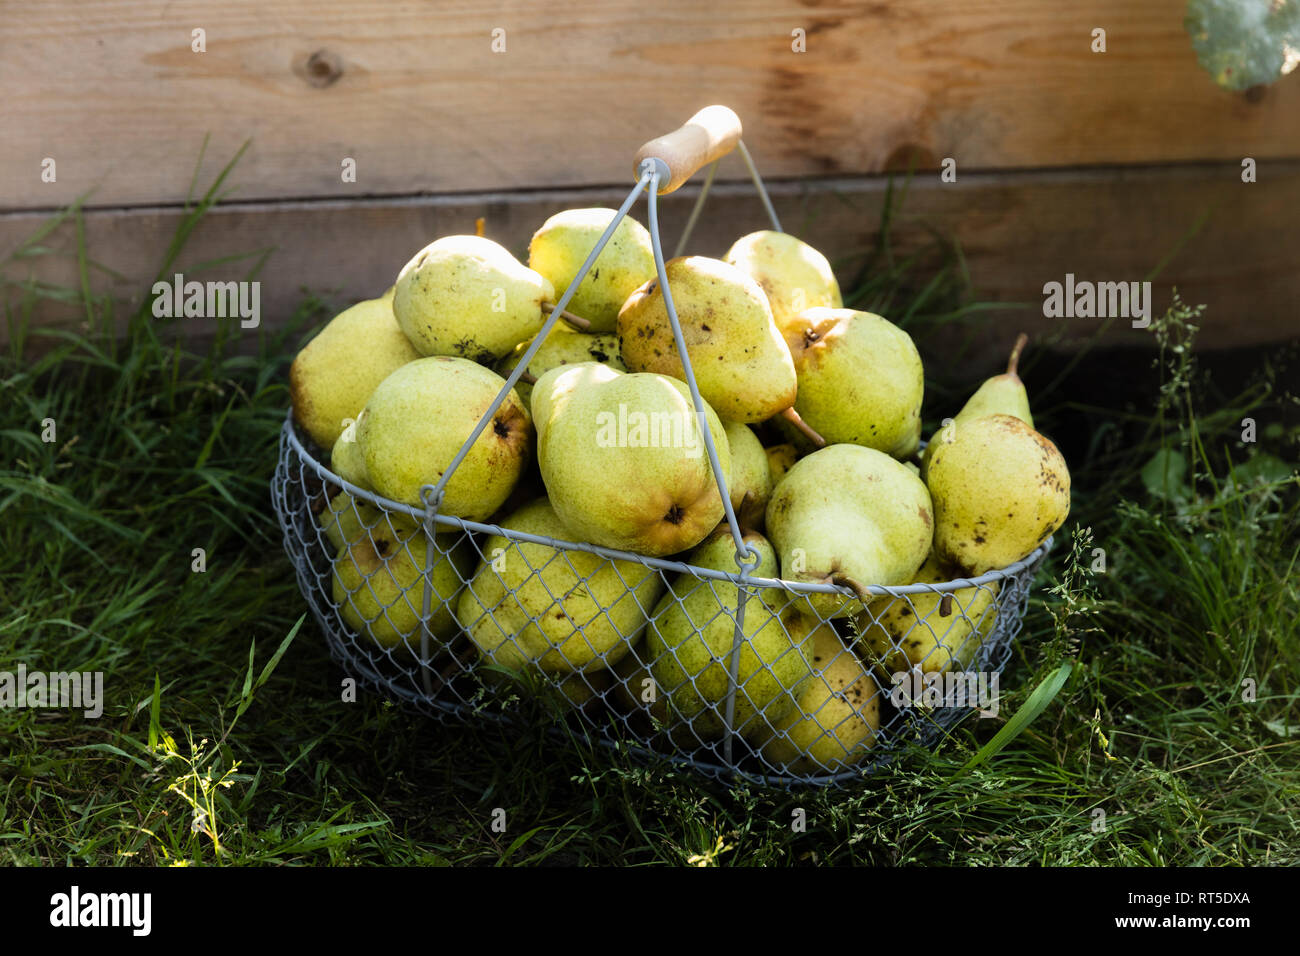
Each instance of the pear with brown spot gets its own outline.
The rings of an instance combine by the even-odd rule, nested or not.
[[[420,354],[454,356],[488,364],[508,354],[519,342],[539,332],[545,320],[544,304],[555,301],[555,289],[548,279],[520,263],[501,245],[480,236],[458,235],[440,238],[419,251],[403,268],[396,279],[392,310],[401,329]]]
[[[950,435],[949,428],[955,423],[993,414],[1008,414],[1019,418],[1032,428],[1034,423],[1025,386],[1018,374],[1018,365],[1021,354],[1028,341],[1028,335],[1020,334],[1014,344],[1005,372],[991,377],[984,381],[955,416],[932,436],[921,456],[921,471],[923,478],[937,442],[944,441]]]
[[[492,535],[480,546],[484,556],[458,603],[457,618],[486,661],[515,672],[537,669],[550,674],[597,671],[616,663],[637,639],[664,587],[659,572],[631,561],[612,561],[585,551],[562,551],[547,545]],[[563,540],[574,540],[545,498],[529,503],[500,522],[507,531]]]
[[[628,371],[620,358],[617,336],[611,333],[590,333],[573,330],[561,324],[556,324],[532,358],[526,371],[534,380],[553,368],[583,362],[595,362],[606,365],[619,371]],[[518,343],[512,352],[497,363],[496,370],[505,378],[514,370],[536,337]],[[526,407],[531,407],[532,384],[522,378],[516,384],[515,389]]]
[[[934,546],[938,557],[973,576],[1012,564],[1028,556],[1065,522],[1070,506],[1070,476],[1066,462],[1054,444],[1016,416],[998,414],[968,419],[947,427],[936,442],[925,476],[933,500],[936,524]]]
[[[883,596],[872,602],[864,613],[857,618],[857,628],[889,676],[916,668],[925,673],[967,669],[998,619],[994,601],[999,589],[997,581],[943,592],[926,592],[897,597]],[[910,583],[941,584],[963,575],[945,566],[932,553]]]
[[[770,733],[755,741],[762,749],[763,756],[778,768],[793,772],[837,772],[859,762],[874,744],[880,721],[880,702],[882,694],[876,682],[830,625],[823,624],[813,633],[813,673],[799,691],[795,708],[772,724]]]
[[[700,394],[724,421],[748,423],[762,422],[793,406],[798,383],[790,353],[776,325],[767,298],[756,282],[742,271],[720,260],[694,256],[671,259],[665,268],[682,334]],[[620,311],[617,324],[622,360],[632,372],[654,372],[684,381],[685,373],[657,277],[633,292]]]
[[[439,536],[432,569],[425,574],[428,537],[417,525],[396,520],[390,522],[380,518],[373,526],[361,529],[339,549],[333,565],[332,596],[347,627],[384,648],[415,652],[421,648],[422,616],[427,589],[430,609],[429,629],[437,644],[448,639],[457,631],[452,606],[473,566],[473,549],[466,534]]]

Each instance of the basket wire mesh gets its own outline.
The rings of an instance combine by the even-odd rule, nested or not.
[[[759,575],[760,555],[742,532],[707,420],[667,281],[658,220],[658,186],[669,177],[664,162],[645,159],[635,185],[492,403],[437,482],[422,488],[423,509],[385,499],[336,475],[287,415],[272,485],[273,502],[299,583],[335,659],[362,685],[439,718],[517,720],[520,710],[510,705],[522,687],[545,697],[557,719],[598,743],[690,767],[711,777],[777,786],[842,784],[860,778],[906,744],[930,746],[975,709],[995,703],[997,681],[1020,629],[1033,578],[1052,540],[1018,563],[971,579],[890,587],[797,583]],[[623,218],[644,191],[658,281],[726,519],[715,534],[731,535],[738,571],[731,572],[556,538],[547,504],[534,501],[489,525],[439,513],[446,484],[507,397]],[[743,141],[737,144],[776,230],[781,226]],[[718,163],[714,162],[678,246],[684,247]],[[835,613],[819,612],[809,599],[814,594],[836,594]]]

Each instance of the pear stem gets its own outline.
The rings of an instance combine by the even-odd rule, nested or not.
[[[826,447],[827,441],[802,419],[792,406],[779,413],[781,417],[794,426],[807,437],[819,448]]]
[[[1013,377],[1018,377],[1018,364],[1021,353],[1028,342],[1028,336],[1022,332],[1016,340],[1009,358],[1006,374]]]
[[[831,584],[846,586],[854,591],[860,601],[864,604],[868,604],[875,600],[877,596],[868,591],[865,585],[864,585],[848,575],[838,573],[831,576]]]
[[[587,320],[571,313],[567,310],[561,310],[560,317],[570,325],[584,332],[590,331],[591,327],[591,323]],[[554,303],[543,302],[541,306],[545,312],[550,313],[554,311]]]
[[[535,376],[527,372],[523,372],[517,381],[523,382],[529,385],[535,385],[537,380]]]

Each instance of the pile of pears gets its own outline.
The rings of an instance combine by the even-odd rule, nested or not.
[[[647,229],[625,216],[577,289],[570,286],[616,212],[594,208],[560,211],[536,230],[525,263],[483,235],[443,236],[404,264],[387,294],[344,310],[299,352],[289,373],[294,420],[333,471],[318,511],[320,543],[332,560],[332,594],[340,619],[373,659],[427,660],[457,645],[473,651],[486,674],[515,676],[571,708],[613,707],[632,725],[695,751],[738,739],[778,772],[830,773],[852,768],[881,738],[891,674],[968,668],[999,614],[996,581],[896,598],[872,588],[970,579],[1029,557],[1062,524],[1069,510],[1069,470],[1053,443],[1035,431],[1015,346],[1007,372],[990,378],[921,448],[924,371],[912,337],[882,316],[846,308],[828,260],[810,245],[782,232],[760,231],[741,237],[721,259],[683,255],[665,264],[686,355],[679,352]],[[424,511],[422,490],[445,480],[437,513],[487,527],[438,522],[436,534],[409,513],[374,504],[373,497]],[[553,547],[551,541],[583,542],[629,555],[621,558]],[[680,573],[649,566],[634,556],[673,559]],[[519,379],[485,423],[484,418],[515,371]],[[726,517],[727,502],[739,521],[741,548]],[[743,567],[755,584],[741,587],[732,577]],[[703,403],[697,407],[687,382],[688,366]],[[793,592],[773,579],[817,587]]]

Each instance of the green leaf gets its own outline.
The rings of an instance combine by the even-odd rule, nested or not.
[[[1189,0],[1184,25],[1190,36],[1200,64],[1223,90],[1240,91],[1258,85],[1271,83],[1300,64],[1300,0]]]
[[[254,663],[255,644],[250,644],[249,655],[249,665],[241,692],[241,698],[236,710],[236,720],[244,713],[253,702],[256,690],[263,686],[269,679],[296,636],[305,620],[305,613],[295,623],[254,682],[252,675]]]
[[[1285,481],[1293,476],[1294,468],[1277,457],[1262,451],[1245,462],[1234,466],[1228,480],[1242,485],[1251,485],[1258,481],[1266,484]]]
[[[1185,456],[1180,452],[1161,448],[1141,470],[1140,476],[1144,486],[1152,496],[1174,502],[1190,500],[1192,493],[1185,480],[1188,466]]]
[[[1068,661],[1061,665],[1039,684],[1027,700],[989,742],[982,747],[958,772],[963,773],[985,762],[1001,750],[1025,729],[1042,712],[1061,690],[1072,671],[1073,663]]]
[[[161,734],[160,717],[161,688],[159,675],[155,672],[155,683],[150,705],[150,715],[148,733],[148,748],[151,753],[156,751]]]

